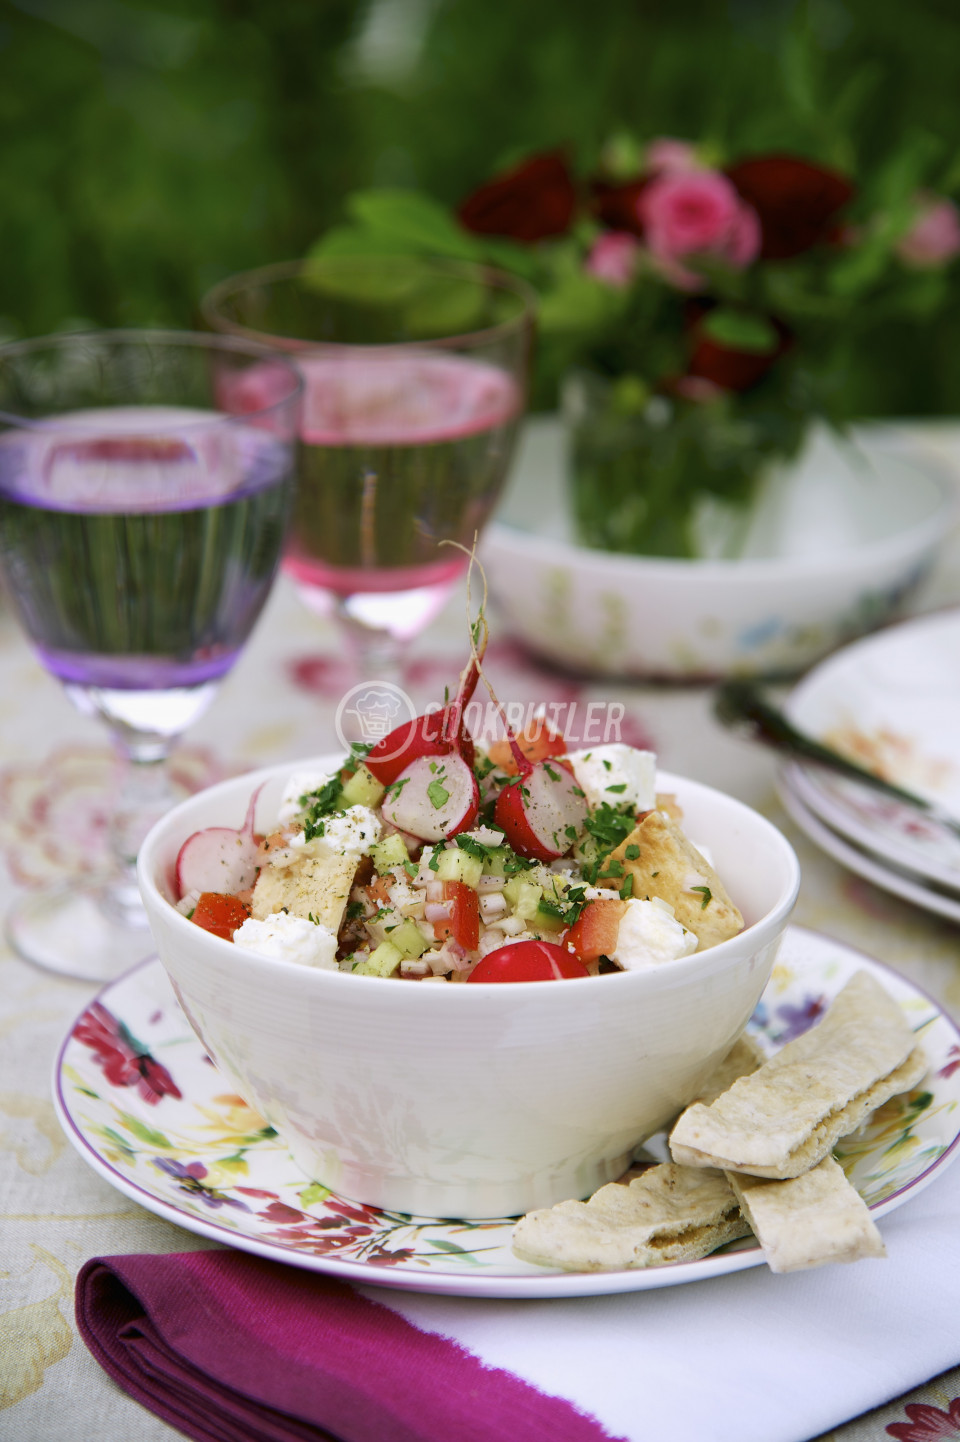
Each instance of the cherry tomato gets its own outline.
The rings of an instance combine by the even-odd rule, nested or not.
[[[240,927],[250,914],[250,909],[234,896],[211,892],[204,892],[200,896],[191,918],[192,922],[211,933],[229,941],[233,940],[233,932]]]
[[[433,923],[436,940],[442,941],[450,937],[466,950],[475,950],[479,943],[479,906],[477,893],[469,886],[460,882],[444,882],[444,901],[452,903],[451,914],[447,920]]]
[[[603,955],[610,956],[616,949],[620,922],[627,908],[625,901],[613,899],[599,899],[588,903],[566,935],[565,942],[583,962],[594,960]]]
[[[501,946],[482,959],[467,978],[468,982],[500,982],[504,983],[569,979],[589,975],[582,963],[564,947],[557,944],[535,940],[527,940]]]

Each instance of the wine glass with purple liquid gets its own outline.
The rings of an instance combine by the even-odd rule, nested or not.
[[[125,765],[110,832],[115,868],[111,876],[29,894],[9,913],[7,935],[19,954],[54,971],[90,980],[108,980],[153,950],[135,879],[135,858],[145,831],[175,799],[165,763],[177,739],[207,709],[259,617],[277,571],[294,491],[295,447],[303,382],[293,364],[261,347],[224,337],[132,331],[59,335],[0,347],[0,577],[36,654],[82,712],[105,720]],[[233,401],[254,369],[263,404],[238,415]]]
[[[401,681],[405,646],[437,615],[468,566],[468,553],[499,497],[524,411],[534,308],[533,292],[523,282],[487,267],[411,257],[328,256],[281,264],[230,278],[215,288],[202,303],[204,321],[215,330],[265,343],[296,358],[305,380],[297,501],[284,566],[309,609],[337,617],[349,644],[360,680]],[[252,405],[259,401],[255,376],[243,377]]]

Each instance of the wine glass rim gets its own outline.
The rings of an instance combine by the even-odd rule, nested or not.
[[[302,398],[305,387],[303,376],[294,362],[262,342],[225,334],[164,329],[118,328],[108,329],[64,331],[0,344],[0,370],[6,360],[44,350],[63,349],[78,343],[138,343],[198,350],[205,349],[219,350],[280,363],[287,374],[290,384],[288,392],[267,404],[241,413],[215,412],[195,420],[171,420],[168,425],[179,434],[186,430],[201,429],[208,430],[220,425],[251,424]],[[21,430],[42,430],[45,434],[60,429],[68,430],[76,428],[76,419],[60,420],[56,415],[32,418],[0,407],[0,423]],[[163,431],[165,423],[151,424],[151,431]]]
[[[206,293],[200,304],[202,318],[221,334],[259,341],[288,354],[355,351],[366,354],[395,351],[399,346],[443,350],[459,344],[493,341],[531,325],[538,301],[536,289],[521,277],[486,263],[407,254],[361,255],[343,254],[283,261],[236,273],[219,282]],[[430,266],[449,275],[485,282],[505,292],[511,292],[522,304],[516,316],[490,326],[422,340],[369,343],[314,341],[304,337],[284,336],[250,328],[221,315],[217,308],[223,300],[255,286],[295,279],[308,269],[321,264],[381,267],[402,264]]]

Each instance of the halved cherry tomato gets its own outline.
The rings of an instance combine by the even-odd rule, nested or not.
[[[567,747],[564,737],[548,724],[544,718],[537,718],[515,737],[522,753],[532,762],[567,755]],[[510,774],[515,774],[517,766],[508,738],[495,740],[488,749],[488,757],[495,765]]]
[[[505,945],[491,952],[481,960],[467,978],[468,982],[486,983],[490,982],[505,983],[569,979],[589,975],[580,961],[562,946],[538,940],[527,940]]]
[[[449,881],[444,883],[444,901],[452,904],[450,917],[445,920],[433,922],[436,940],[443,941],[450,937],[466,950],[475,950],[479,943],[479,906],[477,892],[463,882]]]
[[[233,940],[233,932],[240,927],[250,914],[250,908],[233,896],[219,893],[204,892],[200,896],[191,918],[192,922],[211,933],[229,941]]]
[[[565,937],[565,943],[583,962],[592,961],[604,955],[609,956],[616,950],[620,923],[627,908],[626,901],[612,899],[599,899],[588,903]]]

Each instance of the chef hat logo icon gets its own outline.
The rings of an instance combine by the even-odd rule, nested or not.
[[[345,694],[338,706],[335,721],[336,732],[339,740],[348,749],[356,741],[371,746],[382,740],[398,727],[414,719],[416,715],[414,703],[404,690],[390,682],[374,681],[359,683]]]

